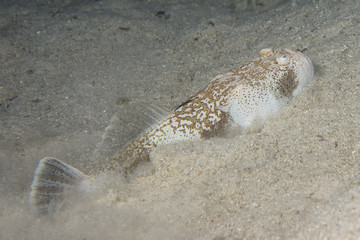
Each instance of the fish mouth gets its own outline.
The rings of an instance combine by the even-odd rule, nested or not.
[[[295,58],[295,66],[298,77],[299,85],[297,89],[293,92],[293,96],[295,96],[299,94],[303,87],[309,83],[310,83],[313,78],[314,74],[314,68],[310,58],[303,53],[306,49],[306,48],[302,50],[283,49],[285,50],[282,50],[286,52],[289,54],[294,58]]]
[[[300,50],[283,49],[296,59],[296,66],[298,69],[300,83],[304,86],[309,83],[313,79],[314,75],[314,67],[309,57],[307,56],[303,53],[306,49],[305,47],[305,49],[298,51]]]

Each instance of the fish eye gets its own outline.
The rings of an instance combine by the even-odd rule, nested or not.
[[[281,56],[276,58],[276,62],[280,65],[284,65],[290,62],[288,61],[290,60],[288,56],[284,55]]]

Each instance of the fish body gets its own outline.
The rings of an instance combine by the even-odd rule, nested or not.
[[[139,137],[126,146],[109,161],[104,169],[116,170],[126,174],[140,162],[149,159],[150,152],[157,146],[182,141],[190,141],[203,138],[208,138],[220,133],[236,128],[245,133],[259,131],[267,120],[277,112],[304,88],[304,86],[312,80],[314,72],[313,66],[309,58],[299,51],[287,49],[264,49],[259,52],[261,56],[225,74],[216,77],[210,81],[206,88],[195,94],[178,107],[168,116],[146,131]],[[62,199],[67,185],[80,186],[86,176],[76,169],[58,160],[51,158],[43,158],[39,163],[33,179],[30,199],[32,204],[42,212],[49,213],[55,204],[53,203]]]
[[[237,128],[243,133],[259,131],[267,120],[277,112],[295,96],[299,94],[305,85],[311,81],[314,72],[312,63],[309,58],[299,51],[286,49],[263,49],[260,53],[260,57],[225,74],[217,76],[209,82],[208,86],[191,97],[173,111],[170,115],[148,130],[140,137],[114,156],[107,169],[122,169],[126,171],[141,161],[149,159],[149,153],[157,146],[182,141],[190,141],[202,138],[207,138],[225,131],[229,131],[233,128]]]

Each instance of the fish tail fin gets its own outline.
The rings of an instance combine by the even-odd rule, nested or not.
[[[33,183],[32,181],[30,196],[30,203],[39,213],[46,214],[52,213],[60,207],[64,202],[69,192],[74,192],[81,195],[87,192],[88,188],[88,176],[77,169],[54,158],[47,157],[40,160],[34,174]]]

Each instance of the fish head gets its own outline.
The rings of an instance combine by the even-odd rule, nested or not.
[[[291,95],[292,97],[297,96],[306,85],[313,79],[314,71],[313,65],[310,59],[304,54],[301,51],[288,49],[275,49],[267,48],[260,51],[261,58],[262,58],[266,61],[270,62],[269,66],[271,66],[270,72],[272,72],[274,77],[276,80],[281,93],[284,95]]]

